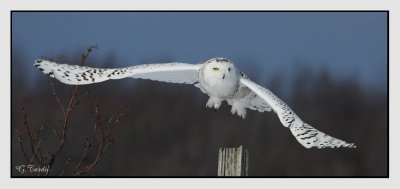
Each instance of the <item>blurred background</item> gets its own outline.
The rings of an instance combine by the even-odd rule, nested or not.
[[[109,147],[103,160],[87,175],[108,176],[217,176],[218,149],[222,147],[238,147],[242,145],[249,150],[249,176],[388,176],[388,156],[387,13],[383,12],[12,12],[12,19],[12,166],[12,176],[20,175],[13,167],[25,163],[14,129],[23,127],[22,105],[27,105],[29,126],[37,130],[43,120],[61,128],[63,115],[54,97],[49,82],[53,80],[33,67],[34,60],[42,57],[57,58],[60,63],[79,64],[82,53],[92,44],[99,48],[91,53],[85,64],[92,67],[124,67],[139,64],[173,62],[199,63],[214,57],[225,57],[232,61],[253,80],[269,89],[287,103],[306,122],[329,135],[357,144],[357,149],[306,149],[299,144],[287,128],[283,127],[275,113],[261,113],[249,110],[245,120],[229,115],[230,108],[225,104],[216,112],[205,107],[208,97],[192,85],[182,85],[130,79],[111,81],[79,87],[78,95],[88,94],[71,114],[65,147],[54,163],[50,175],[58,175],[68,158],[72,168],[79,162],[88,136],[93,125],[94,105],[90,99],[101,97],[103,102],[101,109],[105,117],[110,116],[120,105],[131,109],[121,120],[113,132],[113,142]],[[43,151],[52,151],[57,140],[50,131],[45,131],[42,138]],[[56,82],[56,87],[61,99],[67,100],[73,87]],[[25,151],[29,152],[29,143],[25,143]]]

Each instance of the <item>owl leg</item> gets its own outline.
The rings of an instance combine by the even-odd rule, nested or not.
[[[217,109],[221,106],[222,102],[222,100],[218,98],[212,97],[210,97],[206,105],[206,107],[210,108],[214,108]]]
[[[235,100],[231,100],[233,101],[229,104],[232,106],[231,113],[234,114],[235,114],[235,113],[243,119],[245,119],[246,115],[246,109],[244,105],[244,104],[239,101]]]

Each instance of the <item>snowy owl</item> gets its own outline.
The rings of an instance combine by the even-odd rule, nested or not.
[[[231,106],[231,113],[236,114],[244,119],[246,115],[246,108],[261,112],[273,110],[278,116],[283,126],[288,127],[299,143],[306,148],[316,147],[317,148],[327,148],[344,147],[355,148],[355,145],[330,136],[318,130],[301,120],[289,106],[267,89],[253,82],[243,73],[238,70],[233,62],[225,58],[213,58],[205,62],[198,64],[176,63],[145,64],[122,68],[107,69],[105,68],[94,68],[83,66],[60,64],[46,60],[36,60],[34,65],[44,73],[51,77],[56,79],[63,83],[71,85],[82,85],[102,82],[110,79],[137,78],[175,83],[188,84],[192,84],[198,88],[209,97],[206,107],[218,109],[224,100]]]

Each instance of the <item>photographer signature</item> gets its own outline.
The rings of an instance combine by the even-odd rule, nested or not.
[[[39,167],[41,166],[31,165],[19,165],[14,168],[21,174],[24,174],[28,172],[31,173],[48,173],[50,169],[51,168],[47,165],[48,166]]]

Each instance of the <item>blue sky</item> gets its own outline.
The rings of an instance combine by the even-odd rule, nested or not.
[[[118,63],[117,67],[147,63],[158,60],[158,57],[169,57],[175,61],[193,63],[198,63],[213,57],[225,57],[235,62],[239,69],[245,72],[256,72],[259,79],[269,79],[276,71],[291,76],[301,66],[307,66],[315,70],[326,69],[332,73],[336,78],[349,78],[353,77],[366,86],[382,86],[386,91],[387,29],[386,13],[382,12],[89,12],[85,13],[69,12],[14,12],[12,16],[12,41],[13,49],[23,51],[27,69],[32,71],[32,78],[40,75],[32,65],[34,60],[42,56],[55,56],[67,52],[71,53],[83,51],[89,45],[97,44],[100,48],[92,56],[99,60],[105,60],[111,53]]]

